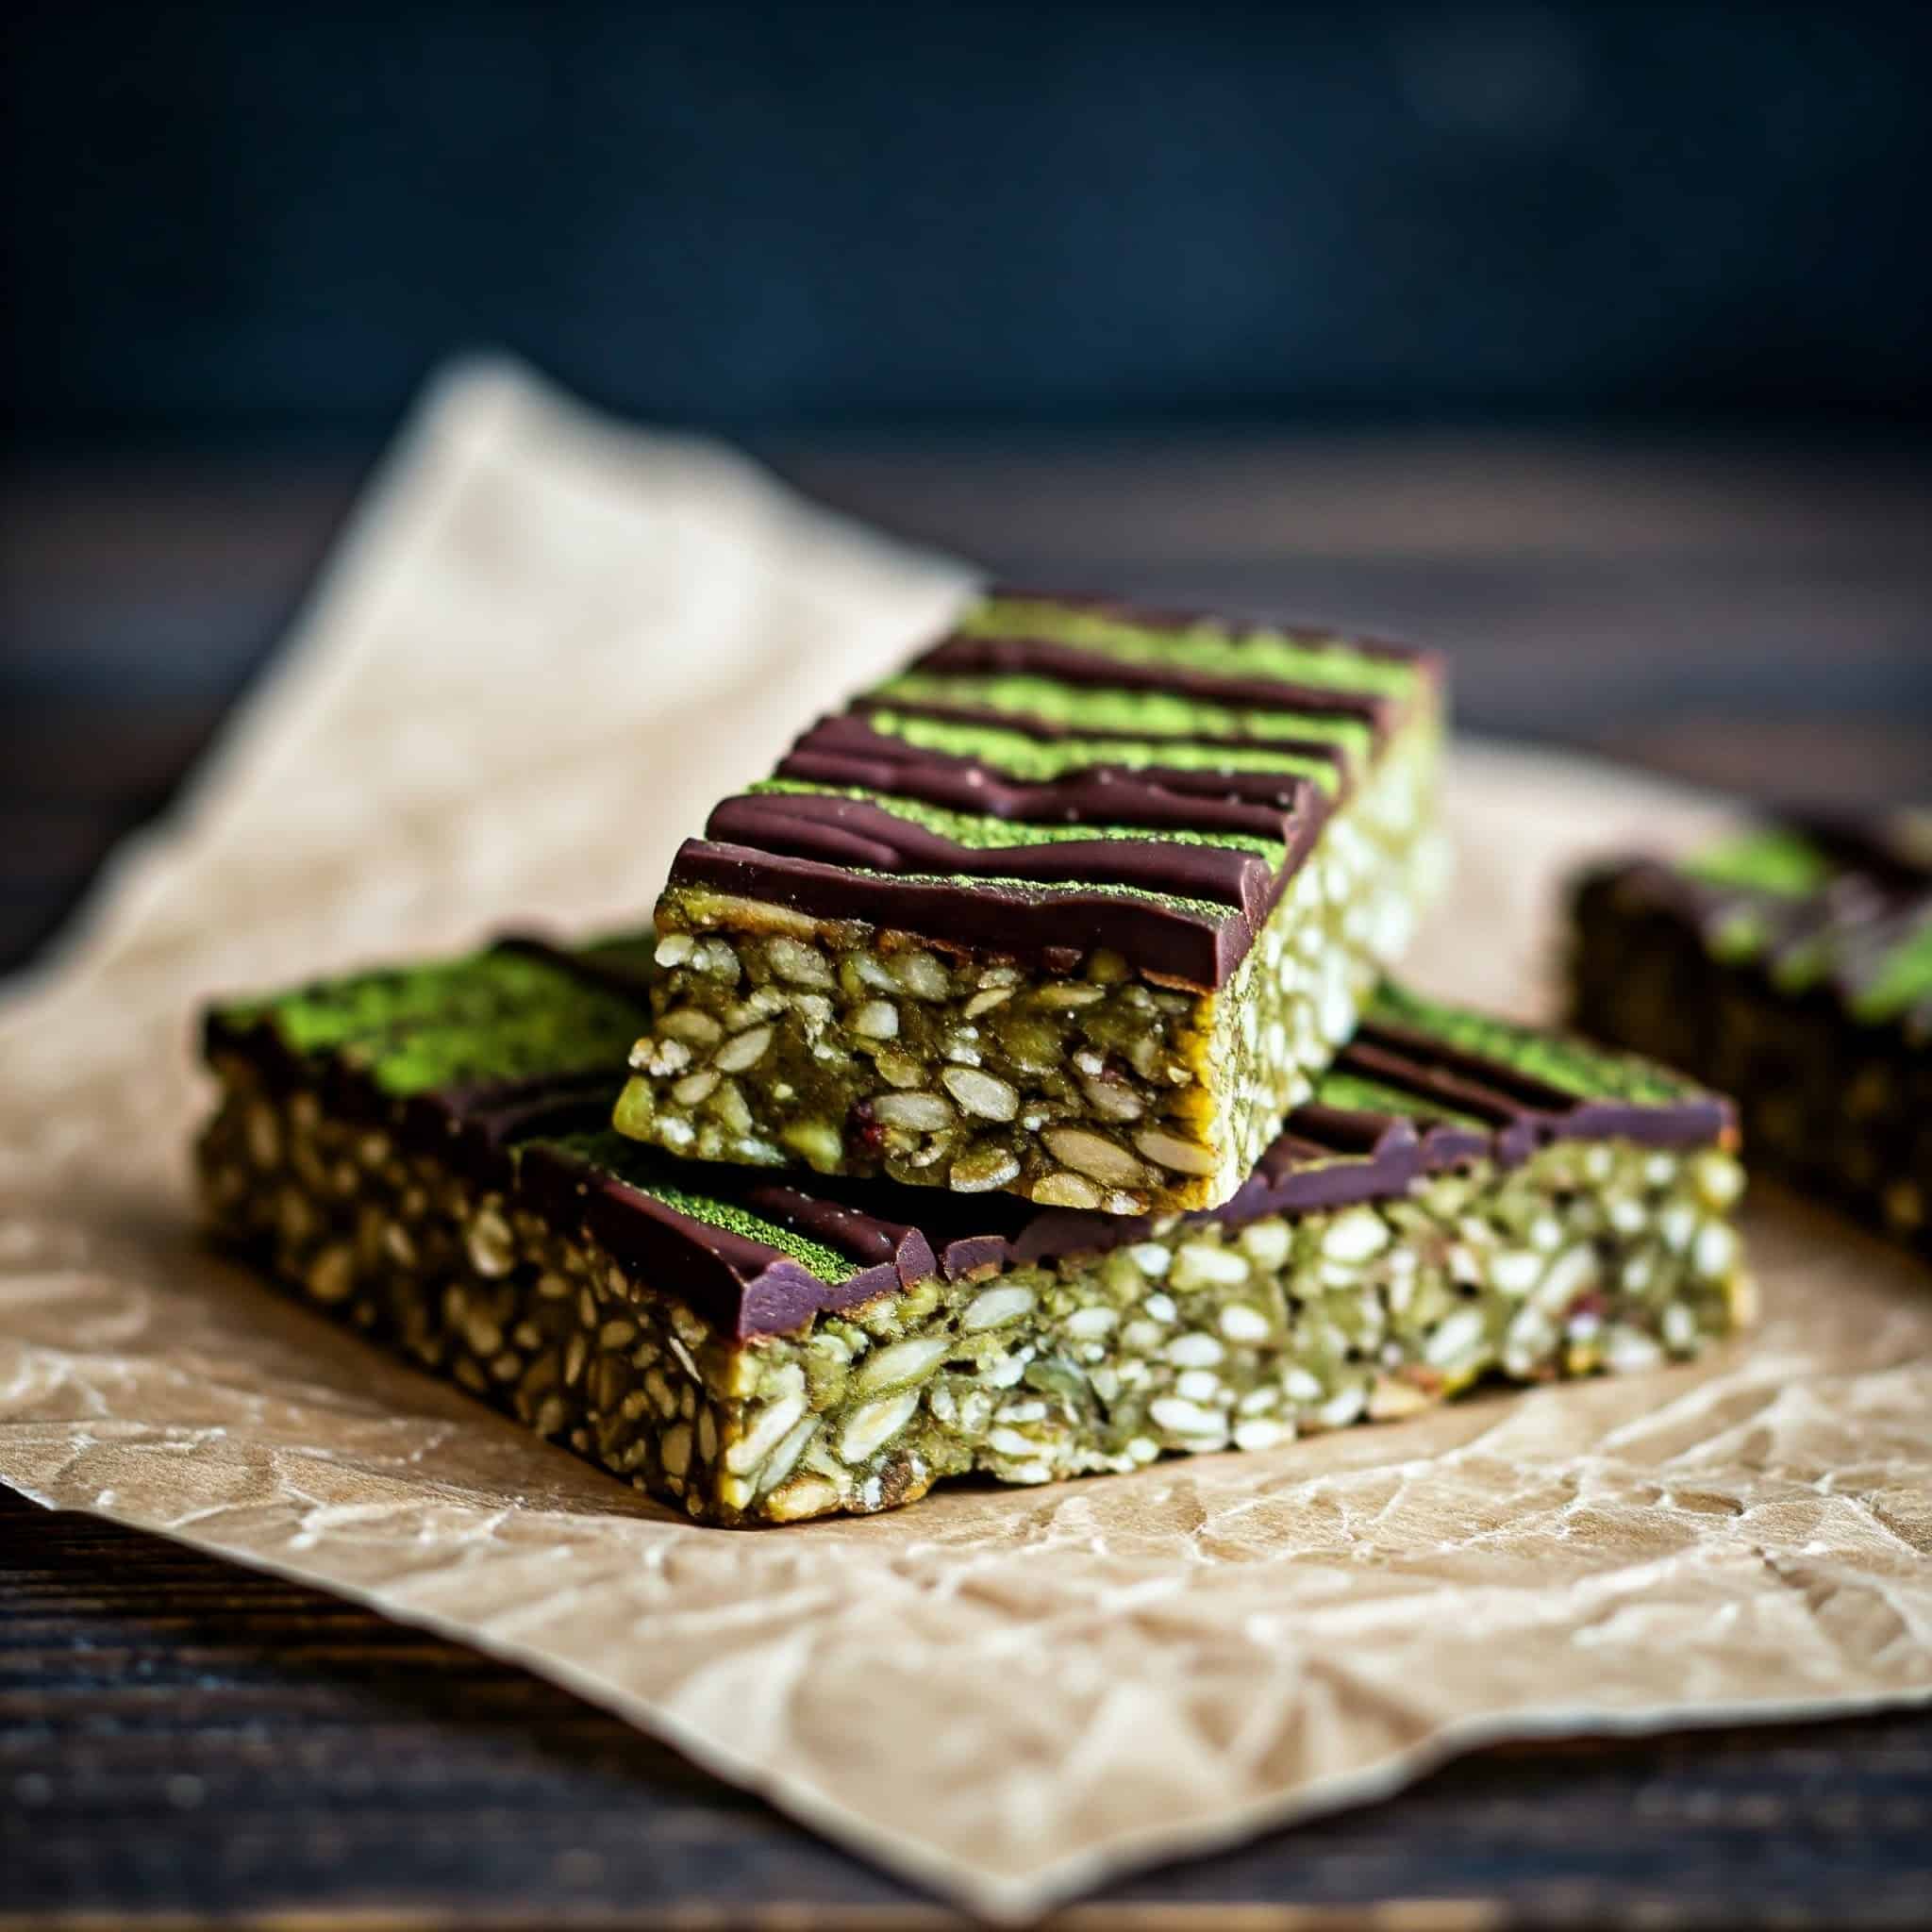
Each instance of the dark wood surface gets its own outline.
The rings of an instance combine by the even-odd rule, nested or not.
[[[1661,449],[1428,438],[774,452],[780,468],[827,501],[1020,578],[1317,615],[1447,645],[1464,724],[1605,752],[1757,796],[1859,806],[1932,791],[1932,464],[1896,452]],[[0,1923],[774,1926],[939,1925],[954,1917],[558,1690],[329,1598],[87,1519],[49,1515],[0,1496]],[[1484,1752],[1395,1799],[1126,1882],[1065,1915],[1069,1924],[1300,1925],[1906,1925],[1932,1919],[1932,1717],[1913,1716]],[[112,841],[162,808],[233,697],[267,658],[363,472],[352,461],[43,463],[6,479],[0,648],[0,964],[27,961],[71,908]]]

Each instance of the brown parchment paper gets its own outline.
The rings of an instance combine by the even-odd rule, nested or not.
[[[914,641],[959,594],[964,572],[891,548],[798,503],[726,452],[600,425],[508,365],[471,364],[438,385],[348,534],[276,678],[230,733],[185,807],[117,866],[64,954],[0,1010],[0,1477],[46,1505],[92,1511],[330,1589],[517,1660],[606,1705],[841,1840],[996,1916],[1020,1917],[1121,1867],[1388,1791],[1453,1750],[1504,1737],[1835,1712],[1932,1697],[1932,1277],[1821,1214],[1770,1201],[1749,1216],[1767,1311],[1757,1333],[1695,1368],[1475,1401],[1417,1421],[1040,1491],[947,1492],[890,1517],[751,1534],[700,1530],[276,1297],[193,1245],[182,1147],[202,1097],[189,1054],[189,1011],[206,993],[471,939],[514,916],[580,927],[645,908],[675,841],[726,785],[754,774],[798,723]],[[1585,849],[1701,830],[1711,808],[1650,784],[1554,758],[1462,747],[1450,793],[1461,883],[1413,962],[1420,983],[1533,1014],[1543,1002],[1554,878]]]

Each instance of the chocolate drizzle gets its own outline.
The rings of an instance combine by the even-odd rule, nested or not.
[[[944,694],[946,679],[1019,675],[1078,692],[1146,693],[1289,718],[1352,721],[1365,729],[1373,758],[1418,702],[1432,701],[1435,660],[1383,645],[1358,651],[1352,640],[1312,646],[1359,673],[1360,688],[1201,670],[1187,661],[1180,624],[1090,600],[1031,600],[1112,614],[1146,631],[1150,658],[1043,639],[977,635],[969,627],[943,640],[908,667],[927,687],[910,703],[874,692],[809,728],[776,767],[779,781],[872,794],[866,798],[769,790],[727,799],[673,863],[670,887],[696,886],[782,905],[815,918],[898,929],[933,942],[1038,962],[1106,945],[1141,969],[1208,991],[1225,982],[1359,774],[1361,760],[1331,738],[1203,729],[1174,734],[1074,727],[1045,714]],[[1092,828],[1120,836],[969,845],[891,806],[893,800],[1016,824]],[[1062,755],[1004,770],[988,740],[1060,748]],[[1417,699],[1389,695],[1388,662],[1413,664]],[[1227,843],[1231,834],[1279,842],[1279,860]],[[1231,650],[1255,633],[1219,632]],[[1030,763],[1054,774],[1028,780],[1020,773]],[[1160,656],[1163,632],[1173,631],[1174,656]]]
[[[640,1286],[677,1296],[720,1331],[746,1341],[791,1330],[938,1274],[952,1281],[1074,1254],[1102,1252],[1147,1237],[1152,1221],[1038,1208],[1011,1194],[953,1195],[873,1182],[813,1178],[809,1191],[741,1167],[716,1168],[660,1157],[604,1130],[615,1082],[606,1070],[564,1068],[516,1080],[457,1083],[399,1098],[378,1089],[364,1058],[350,1050],[304,1055],[292,1049],[273,1008],[208,1017],[205,1041],[212,1061],[242,1059],[278,1091],[312,1091],[331,1113],[385,1126],[411,1152],[426,1154],[564,1232],[588,1235]],[[1231,1202],[1186,1221],[1225,1226],[1398,1196],[1423,1176],[1483,1159],[1514,1166],[1554,1141],[1620,1137],[1664,1148],[1727,1141],[1732,1132],[1729,1104],[1690,1087],[1654,1102],[1570,1092],[1511,1064],[1374,1013],[1339,1060],[1333,1091],[1365,1081],[1406,1097],[1407,1110],[1381,1112],[1318,1099],[1298,1108]],[[623,962],[637,952],[572,951],[521,938],[506,945],[555,966],[554,991],[531,998],[568,1001],[572,984],[637,1000],[642,1025],[647,973]],[[851,1273],[827,1281],[793,1255],[741,1229],[762,1223],[848,1261]],[[673,1205],[698,1194],[716,1204],[717,1221]]]
[[[958,636],[944,640],[916,660],[910,670],[925,675],[1040,676],[1069,685],[1162,692],[1226,707],[1355,719],[1370,725],[1378,739],[1386,735],[1395,705],[1382,694],[1267,678],[1234,677],[1174,664],[1143,664],[1074,645],[1035,640]]]
[[[869,802],[820,794],[754,794],[728,799],[714,811],[707,828],[708,838],[781,856],[856,865],[874,872],[1003,878],[1041,883],[1118,885],[1238,907],[1251,920],[1265,916],[1278,890],[1278,871],[1258,855],[1234,846],[1147,839],[1069,840],[995,848],[967,847]]]
[[[1252,922],[1237,909],[1218,917],[1207,909],[1110,894],[1103,888],[1034,896],[1017,888],[977,882],[968,890],[944,878],[905,879],[733,845],[691,840],[681,848],[673,867],[673,881],[704,884],[721,891],[792,908],[821,919],[859,921],[918,935],[930,941],[969,953],[992,951],[1025,959],[1044,959],[1056,947],[1071,947],[1076,959],[1090,947],[1110,947],[1134,960],[1144,972],[1206,989],[1223,983],[1252,942]]]
[[[855,699],[848,714],[822,721],[820,725],[857,724],[863,737],[875,744],[880,734],[864,722],[871,713],[881,712],[908,720],[990,728],[1049,745],[1095,737],[1093,727],[1083,727],[1025,712],[979,704],[864,696]],[[1340,774],[1349,763],[1346,748],[1335,739],[1254,733],[1195,731],[1161,734],[1149,743],[1215,747],[1233,752],[1257,751],[1282,753],[1332,765]],[[1309,707],[1290,704],[1278,708],[1286,714],[1308,714]],[[1172,774],[1203,780],[1201,772]]]
[[[1291,841],[1296,819],[1324,810],[1324,793],[1310,779],[1281,772],[1095,763],[1050,783],[1023,784],[980,758],[923,748],[873,729],[861,712],[819,721],[776,767],[779,778],[859,787],[943,808],[1024,823],[1109,825],[1201,832],[1237,832]],[[1210,744],[1274,751],[1292,749],[1276,741],[1244,739],[1150,741],[1155,744]],[[1039,724],[1031,729],[1069,737],[1090,737]],[[1004,730],[1011,727],[1006,714],[991,714]]]

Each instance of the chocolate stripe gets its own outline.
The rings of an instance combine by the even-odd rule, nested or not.
[[[1154,773],[1103,765],[1083,768],[1077,778],[1036,786],[1013,784],[978,760],[948,758],[944,764],[909,760],[899,764],[841,752],[805,750],[788,755],[774,775],[800,782],[856,789],[1014,822],[1051,824],[1086,824],[1141,829],[1248,834],[1292,843],[1290,815],[1302,806],[1317,812],[1324,802],[1311,785],[1309,800],[1298,800],[1294,788],[1307,782],[1278,775],[1270,798],[1252,804],[1219,784],[1219,774]],[[1181,780],[1216,784],[1215,793],[1191,790]]]
[[[908,719],[999,729],[1042,742],[1130,737],[1155,750],[1166,745],[1191,745],[1239,751],[1273,752],[1331,763],[1345,779],[1350,764],[1348,746],[1333,739],[1279,737],[1244,732],[1194,731],[1164,733],[1117,730],[1058,723],[1024,708],[1006,709],[992,706],[865,694],[854,699],[849,711],[860,717],[871,711],[886,711]],[[1282,707],[1282,716],[1297,715],[1297,707]],[[1275,708],[1251,706],[1250,709]]]
[[[782,761],[775,775],[818,783],[844,783],[986,815],[1043,823],[1120,824],[1180,830],[1249,832],[1291,842],[1282,815],[1304,810],[1325,815],[1329,799],[1310,778],[1293,772],[1096,762],[1040,783],[1018,780],[983,758],[924,747],[874,728],[860,716],[821,719]],[[1152,749],[1179,741],[1148,741]],[[1273,744],[1257,744],[1255,750],[1282,750]]]
[[[942,641],[908,667],[912,673],[937,675],[1033,675],[1070,684],[1162,691],[1231,706],[1357,719],[1372,726],[1378,745],[1386,737],[1399,708],[1397,701],[1381,694],[1299,684],[1263,677],[1239,679],[1167,663],[1139,663],[1090,649],[1039,640],[955,636]]]
[[[1445,1113],[1462,1113],[1489,1123],[1495,1134],[1498,1157],[1510,1165],[1527,1158],[1539,1139],[1546,1138],[1552,1108],[1526,1105],[1491,1082],[1493,1075],[1508,1071],[1482,1061],[1482,1078],[1447,1064],[1432,1065],[1393,1049],[1381,1039],[1357,1037],[1346,1056],[1345,1066],[1424,1101],[1439,1105]],[[1569,1111],[1570,1098],[1534,1082],[1518,1082],[1555,1097],[1559,1111]],[[1441,1055],[1440,1042],[1427,1042],[1425,1051]]]
[[[518,1167],[518,1190],[531,1206],[558,1224],[586,1231],[638,1280],[671,1291],[712,1325],[743,1341],[799,1328],[819,1312],[848,1307],[905,1285],[890,1264],[860,1268],[841,1283],[826,1283],[798,1262],[763,1243],[684,1213],[565,1148],[540,1143],[525,1150]]]
[[[709,840],[783,857],[861,867],[875,873],[1015,879],[1043,883],[1118,886],[1238,906],[1251,920],[1262,916],[1274,898],[1279,875],[1263,857],[1238,847],[1157,839],[1081,839],[987,849],[964,845],[869,802],[817,794],[764,793],[728,798],[714,810],[707,828]]]
[[[993,952],[1042,965],[1051,949],[1065,948],[1083,954],[1096,946],[1123,951],[1149,974],[1206,991],[1223,982],[1252,942],[1252,925],[1242,914],[1231,909],[1224,919],[1156,899],[1110,897],[1101,889],[1029,896],[1017,890],[979,881],[969,892],[938,881],[903,880],[722,843],[688,840],[673,862],[673,885],[700,885],[750,899],[780,904],[821,919],[864,921],[972,953]]]
[[[806,1238],[868,1265],[891,1265],[901,1282],[908,1286],[931,1274],[938,1263],[928,1234],[908,1224],[895,1221],[838,1201],[808,1195],[794,1188],[776,1184],[758,1184],[744,1191],[745,1205],[767,1221],[791,1229]]]
[[[1672,1103],[1580,1096],[1491,1057],[1476,1054],[1419,1031],[1372,1021],[1364,1025],[1336,1063],[1462,1113],[1474,1115],[1493,1123],[1496,1157],[1508,1165],[1526,1158],[1536,1145],[1554,1139],[1630,1138],[1663,1146],[1714,1138],[1727,1129],[1731,1117],[1728,1104],[1712,1095],[1691,1092]]]

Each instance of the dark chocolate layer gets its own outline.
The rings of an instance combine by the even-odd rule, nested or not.
[[[1127,609],[1102,600],[1001,592],[986,600],[905,672],[805,733],[764,788],[724,801],[674,861],[671,887],[705,887],[828,919],[901,929],[938,943],[1041,962],[1057,953],[1107,945],[1138,968],[1207,990],[1224,982],[1313,845],[1325,819],[1347,798],[1401,724],[1436,700],[1437,661],[1392,646]]]
[[[611,1098],[603,1037],[643,1024],[650,971],[637,943],[567,950],[525,939],[424,974],[366,975],[208,1016],[208,1058],[243,1061],[275,1088],[311,1090],[330,1111],[368,1121],[562,1228],[586,1230],[639,1282],[680,1297],[715,1327],[743,1340],[776,1334],[940,1272],[950,1278],[1141,1240],[1149,1221],[1034,1207],[1014,1195],[959,1195],[814,1177],[809,1191],[740,1168],[699,1167],[661,1158],[603,1128]],[[1189,1220],[1231,1224],[1399,1195],[1421,1176],[1480,1159],[1514,1165],[1555,1139],[1626,1138],[1664,1147],[1710,1143],[1730,1135],[1728,1105],[1656,1068],[1384,988],[1362,1031],[1228,1205]],[[490,1079],[491,1037],[554,1039],[558,1064]],[[460,1077],[425,1077],[454,1062]]]

